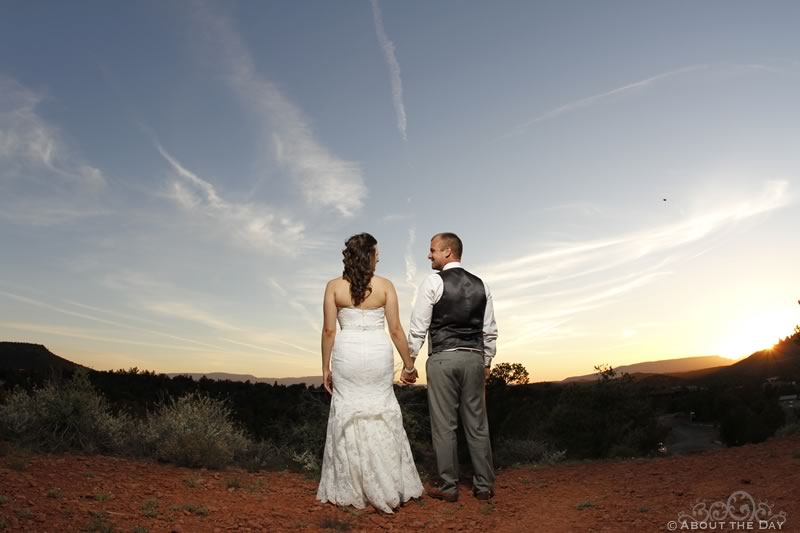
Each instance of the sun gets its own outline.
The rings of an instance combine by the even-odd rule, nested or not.
[[[717,352],[720,356],[732,359],[737,359],[748,356],[757,351],[771,349],[781,339],[791,334],[793,329],[791,316],[784,313],[768,312],[756,314],[733,322],[727,327],[727,333],[719,340]]]

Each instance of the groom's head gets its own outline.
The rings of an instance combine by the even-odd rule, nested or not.
[[[442,270],[446,264],[460,261],[463,249],[463,245],[461,240],[455,233],[440,233],[433,236],[430,247],[428,258],[431,262],[432,269],[437,270]]]

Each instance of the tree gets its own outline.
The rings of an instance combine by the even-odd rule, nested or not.
[[[615,378],[617,373],[611,365],[605,364],[595,365],[594,368],[597,375],[598,381],[602,382],[606,382],[610,380]]]
[[[605,383],[617,378],[617,372],[611,365],[603,364],[594,366],[599,384],[600,383]],[[621,381],[625,383],[631,382],[633,378],[626,372],[622,372]]]
[[[521,363],[499,363],[491,371],[488,382],[489,385],[513,385],[527,384],[529,381],[529,373]]]

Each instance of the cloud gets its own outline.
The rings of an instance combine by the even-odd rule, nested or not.
[[[119,322],[85,313],[72,310],[28,297],[5,291],[0,291],[0,295],[2,295],[20,302],[42,308],[48,309],[66,315],[82,319],[126,329],[133,330],[151,335],[164,337],[179,341],[209,348],[221,350],[218,346],[211,345],[191,338],[183,337],[157,330],[136,326],[126,322]]]
[[[285,96],[274,83],[257,73],[253,57],[240,36],[227,18],[214,12],[210,4],[200,4],[199,8],[193,12],[200,26],[214,42],[215,53],[220,54],[227,81],[249,113],[260,119],[264,133],[264,140],[269,144],[277,162],[287,170],[300,189],[307,204],[312,206],[333,208],[346,217],[351,216],[362,207],[367,191],[359,163],[340,159],[313,136],[311,123],[304,113]]]
[[[633,90],[650,86],[664,79],[695,71],[709,69],[709,65],[694,65],[668,71],[603,92],[564,104],[519,124],[504,134],[499,136],[495,141],[506,139],[523,134],[530,126],[591,105],[606,98]]]
[[[100,193],[105,190],[107,183],[101,170],[85,161],[70,148],[58,128],[42,117],[39,108],[44,98],[42,94],[35,92],[13,79],[0,75],[0,217],[22,224],[50,225],[87,217],[106,214],[110,211],[98,206]]]
[[[386,62],[389,69],[393,104],[397,118],[397,126],[404,141],[408,141],[406,132],[407,122],[403,99],[403,95],[402,82],[400,74],[400,67],[395,54],[395,47],[392,41],[388,37],[384,28],[381,12],[378,0],[371,0],[372,10],[376,33],[379,43],[383,51]]]
[[[404,256],[405,264],[405,281],[412,291],[412,301],[411,303],[412,309],[415,304],[416,299],[417,283],[416,284],[417,267],[415,259],[415,252],[413,247],[416,239],[416,232],[414,227],[409,229],[408,240]]]
[[[144,308],[150,311],[158,314],[196,323],[218,330],[238,332],[243,330],[241,328],[225,321],[190,304],[184,302],[172,301],[159,301],[146,304]]]
[[[561,338],[566,324],[584,313],[600,309],[621,301],[629,294],[670,275],[670,266],[695,256],[698,246],[707,246],[709,240],[735,228],[744,221],[765,215],[788,205],[791,199],[787,181],[766,182],[761,192],[741,201],[731,203],[675,223],[601,239],[551,245],[550,249],[485,265],[475,270],[491,285],[496,310],[506,323],[503,347],[523,346],[528,342]]]
[[[27,331],[107,342],[118,342],[129,344],[221,354],[228,356],[261,356],[263,351],[281,357],[299,357],[305,355],[318,355],[318,351],[282,336],[249,329],[244,325],[237,325],[203,309],[198,305],[175,299],[165,300],[152,300],[156,296],[168,295],[177,289],[166,284],[150,280],[140,275],[125,273],[115,282],[114,287],[130,292],[138,307],[156,315],[150,318],[115,311],[72,301],[64,302],[70,306],[80,308],[80,311],[0,289],[0,295],[22,303],[49,310],[93,324],[102,324],[120,329],[111,336],[108,329],[76,328],[18,321],[0,322],[0,326]],[[163,316],[203,326],[202,334],[190,337],[169,333],[169,323],[164,321]],[[162,337],[182,342],[180,346],[162,344],[149,339],[152,337]],[[258,352],[233,351],[225,347],[223,343],[252,348]],[[125,336],[125,331],[134,331],[137,335],[132,339]],[[148,325],[155,324],[158,328],[140,326],[136,323]],[[283,352],[287,347],[291,348],[291,356]],[[224,336],[216,336],[216,332],[224,332]],[[123,320],[114,320],[108,317],[116,317]],[[213,330],[210,334],[208,328]]]
[[[411,218],[411,214],[393,213],[382,215],[381,220],[383,223],[387,223],[406,220]]]
[[[62,336],[111,344],[126,344],[164,349],[183,351],[217,353],[218,350],[206,349],[202,349],[192,346],[148,342],[134,339],[125,338],[121,332],[111,332],[114,336],[109,336],[99,335],[89,330],[58,325],[7,321],[2,321],[0,326],[15,330],[24,331],[41,334]]]
[[[269,285],[278,293],[283,301],[296,311],[304,321],[315,333],[319,333],[322,329],[322,322],[319,316],[316,316],[310,312],[306,305],[302,303],[281,284],[271,276],[268,280]]]
[[[177,174],[176,179],[171,182],[167,196],[185,210],[202,213],[211,220],[228,235],[232,236],[236,241],[249,247],[264,252],[269,251],[293,255],[305,244],[304,225],[273,209],[259,204],[241,204],[229,202],[220,197],[213,185],[186,168],[156,141],[156,148]]]
[[[730,72],[764,72],[774,74],[782,74],[797,75],[797,70],[770,65],[727,63],[713,65],[709,64],[691,65],[664,72],[600,93],[583,98],[564,104],[540,114],[514,127],[494,140],[498,141],[523,134],[527,129],[534,125],[580,109],[585,108],[605,99],[635,90],[653,86],[666,79],[675,77],[690,73],[714,69]]]

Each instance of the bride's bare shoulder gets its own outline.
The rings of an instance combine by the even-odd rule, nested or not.
[[[332,279],[327,282],[327,287],[335,288],[337,286],[348,283],[342,278],[344,277],[340,276],[339,277]]]
[[[376,275],[374,275],[372,279],[372,283],[377,286],[387,288],[393,286],[392,282],[387,278]]]

